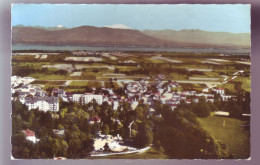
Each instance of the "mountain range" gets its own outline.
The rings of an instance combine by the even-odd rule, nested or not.
[[[83,26],[72,28],[66,28],[64,27],[60,28],[56,27],[52,28],[39,27],[17,26],[12,27],[12,43],[15,44],[46,45],[73,46],[116,46],[139,47],[163,47],[167,48],[176,47],[184,47],[217,48],[250,48],[250,33],[237,33],[217,32],[213,32],[198,30],[183,30],[179,31],[169,30],[148,30],[142,31],[125,28],[123,29],[119,29],[112,27],[105,27]]]

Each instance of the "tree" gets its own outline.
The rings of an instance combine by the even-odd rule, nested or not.
[[[119,73],[119,69],[117,68],[115,68],[114,71],[115,74]]]
[[[83,158],[89,156],[90,156],[90,152],[95,148],[93,146],[94,142],[93,140],[85,136],[86,137],[82,136],[84,137],[81,137],[81,139],[77,138],[76,139],[72,139],[69,143],[68,152],[68,157],[71,158]]]
[[[28,121],[29,127],[31,127],[33,122],[34,117],[35,119],[34,111],[30,111],[29,113],[29,117]]]
[[[103,134],[108,135],[110,131],[109,127],[106,123],[103,127],[102,132]]]
[[[142,148],[147,146],[153,142],[153,133],[149,128],[149,126],[145,123],[141,123],[139,126],[137,135],[135,136],[133,141],[135,146],[138,148]]]
[[[55,149],[56,150],[55,146],[53,146],[53,138],[50,136],[46,136],[48,137],[42,138],[39,142],[39,148],[40,148],[39,150],[44,152],[46,156],[46,158],[53,158],[55,153]]]
[[[104,151],[107,152],[111,151],[111,150],[107,142],[106,142],[103,148],[104,148]]]
[[[63,156],[65,157],[67,153],[68,145],[66,141],[65,141],[61,138],[55,138],[55,140],[54,138],[52,142],[52,146],[54,149],[54,156]]]
[[[204,97],[200,97],[202,98],[199,98],[199,102],[197,104],[196,103],[194,107],[191,108],[193,108],[193,112],[199,117],[208,117],[210,115],[211,111],[211,110],[207,102],[206,102]]]
[[[60,123],[57,128],[59,130],[63,130],[64,128]]]
[[[241,118],[242,116],[242,106],[238,104],[233,100],[229,100],[227,103],[227,107],[226,107],[229,113],[229,116],[232,117],[237,118]]]
[[[66,113],[67,113],[68,109],[69,108],[64,108],[60,110],[60,115],[62,119],[64,118]]]

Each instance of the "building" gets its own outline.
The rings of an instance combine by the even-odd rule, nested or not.
[[[78,102],[78,103],[82,102],[82,98],[83,94],[73,94],[72,99],[73,102]]]
[[[89,122],[90,124],[99,123],[101,122],[101,120],[98,116],[95,116],[91,117]]]
[[[26,140],[28,140],[34,143],[38,142],[40,140],[36,138],[35,134],[36,133],[28,129],[27,129],[22,131],[26,136]]]
[[[97,104],[101,105],[103,101],[103,95],[94,94],[90,93],[86,93],[86,94],[82,96],[82,102],[85,104],[87,104],[93,100],[94,100],[98,103]]]
[[[60,130],[56,129],[53,129],[53,133],[59,136],[64,136],[65,130],[64,129]]]
[[[221,97],[222,101],[228,101],[230,99],[236,100],[236,96],[234,95],[226,95],[222,94]]]
[[[216,88],[218,89],[213,89],[211,90],[217,93],[218,94],[222,94],[220,95],[224,94],[224,88]]]
[[[33,109],[37,109],[38,108],[39,110],[47,112],[47,111],[51,111],[55,112],[59,111],[59,102],[57,97],[26,97],[25,100],[25,104],[28,108],[29,110]]]

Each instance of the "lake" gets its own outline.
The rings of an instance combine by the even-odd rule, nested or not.
[[[64,46],[59,46],[39,45],[30,45],[18,44],[14,44],[16,45],[12,45],[12,50],[66,50],[70,51],[77,50],[99,51],[129,51],[148,52],[178,52],[197,53],[229,53],[242,54],[246,54],[250,53],[250,49],[231,49],[211,48],[157,48],[137,47],[132,47],[112,46]]]

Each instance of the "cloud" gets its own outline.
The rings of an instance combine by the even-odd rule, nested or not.
[[[118,29],[131,29],[131,28],[125,25],[121,24],[113,24],[115,25],[109,25],[103,27]]]

